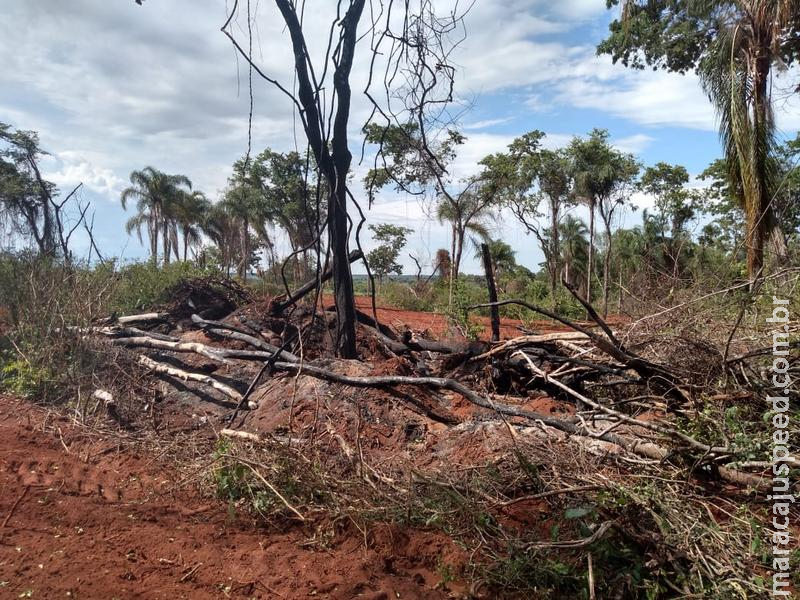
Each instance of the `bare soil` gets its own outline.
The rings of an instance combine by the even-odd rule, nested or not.
[[[379,321],[401,331],[405,329],[410,329],[423,332],[427,331],[432,337],[439,339],[449,334],[449,326],[446,316],[438,313],[411,311],[380,304],[377,308],[377,312]],[[570,330],[566,326],[548,319],[529,320],[523,323],[523,320],[501,317],[500,339],[510,339],[523,335],[523,329],[532,330],[538,333],[543,334]],[[473,314],[473,320],[483,328],[479,336],[487,341],[490,337],[491,329],[490,317]],[[372,315],[372,299],[368,296],[356,296],[356,307],[367,314]],[[626,318],[616,315],[610,315],[606,320],[613,328],[625,322]],[[332,303],[333,298],[325,298],[328,303]],[[594,323],[583,323],[591,328]]]
[[[284,531],[266,530],[231,512],[223,502],[203,496],[190,485],[180,486],[181,475],[159,457],[122,443],[116,435],[101,435],[73,425],[68,419],[22,401],[0,395],[0,535],[0,597],[19,598],[309,598],[451,598],[436,570],[442,560],[457,560],[460,550],[442,534],[377,525],[365,536],[354,527],[340,527],[326,544],[313,543],[313,533],[294,526]]]

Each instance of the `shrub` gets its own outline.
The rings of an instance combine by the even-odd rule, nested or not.
[[[119,369],[107,368],[114,359],[114,353],[100,351],[80,334],[79,330],[90,326],[100,318],[113,314],[128,314],[145,310],[169,301],[169,291],[183,281],[209,272],[186,263],[177,263],[160,268],[150,263],[133,263],[118,269],[113,262],[93,267],[71,265],[22,253],[5,253],[0,256],[0,386],[13,393],[31,397],[43,402],[61,402],[88,397],[98,387],[115,380]]]

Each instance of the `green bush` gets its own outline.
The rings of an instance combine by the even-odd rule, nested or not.
[[[33,366],[26,360],[9,351],[0,352],[0,388],[21,397],[28,398],[34,398],[41,395],[50,376],[49,372],[43,368]]]
[[[103,316],[141,312],[169,302],[169,291],[182,281],[213,273],[182,262],[160,268],[150,263],[132,263],[119,268],[113,262],[93,267],[67,264],[22,253],[2,253],[0,257],[0,345],[0,384],[4,389],[45,402],[71,401],[77,397],[87,398],[102,382],[102,378],[113,374],[113,370],[104,368],[110,359],[107,352],[100,351],[74,330],[89,327]]]
[[[437,300],[438,288],[434,285],[416,285],[397,281],[385,280],[380,290],[380,298],[387,304],[393,307],[414,311],[429,312],[433,310]]]
[[[177,262],[164,266],[158,266],[149,261],[128,264],[116,270],[114,264],[106,264],[88,272],[97,279],[98,284],[108,283],[108,295],[104,302],[106,313],[129,314],[144,311],[169,302],[169,291],[181,282],[200,277],[219,274],[218,270],[200,268],[189,262]]]

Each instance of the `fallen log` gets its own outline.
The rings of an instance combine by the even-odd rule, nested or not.
[[[228,437],[240,439],[257,443],[259,443],[262,441],[261,437],[256,434],[244,431],[229,429],[223,429],[219,431],[219,435],[224,437]]]
[[[151,337],[137,337],[127,338],[116,338],[110,342],[114,345],[139,348],[147,348],[159,350],[164,350],[182,353],[196,353],[216,361],[224,363],[229,363],[229,351],[193,342],[172,342],[163,340],[159,340]]]
[[[297,356],[290,352],[280,349],[264,340],[248,334],[226,323],[206,320],[196,315],[192,315],[192,321],[199,325],[206,331],[221,338],[225,338],[243,342],[266,352],[277,354],[279,358],[294,362],[301,360]]]
[[[145,348],[184,353],[196,353],[224,364],[229,364],[231,359],[258,361],[267,361],[272,357],[274,352],[229,349],[216,347],[194,342],[171,342],[145,337],[137,337],[133,338],[119,338],[111,340],[111,344],[134,348]],[[285,360],[297,359],[293,354],[284,352]]]
[[[478,356],[472,358],[471,362],[482,361],[502,353],[522,346],[533,345],[562,341],[589,341],[588,335],[580,332],[558,332],[556,333],[520,336],[507,341]]]
[[[274,315],[279,314],[290,306],[295,304],[313,290],[329,280],[333,274],[332,268],[328,267],[320,276],[309,281],[294,292],[289,295],[285,300],[279,301],[274,301],[269,311]],[[348,258],[349,262],[352,263],[363,258],[363,254],[359,249],[351,252]]]
[[[155,361],[146,356],[142,355],[137,358],[138,363],[158,373],[181,379],[185,381],[192,381],[205,384],[211,387],[237,403],[242,400],[242,396],[238,391],[231,387],[218,381],[209,375],[185,371],[169,365]],[[250,403],[250,408],[252,409],[258,406],[254,403]]]
[[[449,345],[434,341],[427,340],[423,338],[413,335],[411,331],[404,331],[402,338],[403,342],[412,350],[445,354],[454,354],[458,352],[458,350]]]
[[[155,312],[149,313],[117,317],[115,319],[111,319],[112,322],[116,322],[121,324],[125,324],[139,322],[164,321],[169,317],[169,313],[162,313]]]

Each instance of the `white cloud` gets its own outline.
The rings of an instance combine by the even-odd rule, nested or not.
[[[49,170],[44,174],[46,178],[62,188],[62,191],[68,191],[64,188],[71,188],[83,183],[85,187],[110,200],[115,201],[119,199],[119,194],[124,187],[124,181],[120,178],[110,169],[97,166],[76,152],[65,151],[56,153],[53,160],[49,161],[58,170]]]
[[[579,108],[590,108],[630,120],[641,125],[656,126],[677,126],[705,130],[715,130],[715,121],[713,109],[700,88],[696,76],[647,71],[628,71],[619,66],[618,78],[604,80],[605,75],[598,77],[588,76],[581,78],[566,80],[559,83],[557,96],[560,101]],[[594,58],[601,65],[606,61],[601,58]]]
[[[472,131],[490,128],[492,127],[510,122],[513,118],[508,117],[504,118],[491,119],[483,120],[471,123],[464,124],[462,128],[467,131]]]
[[[614,146],[621,151],[634,154],[639,154],[652,144],[656,140],[652,136],[641,134],[636,134],[622,138],[612,140]]]

